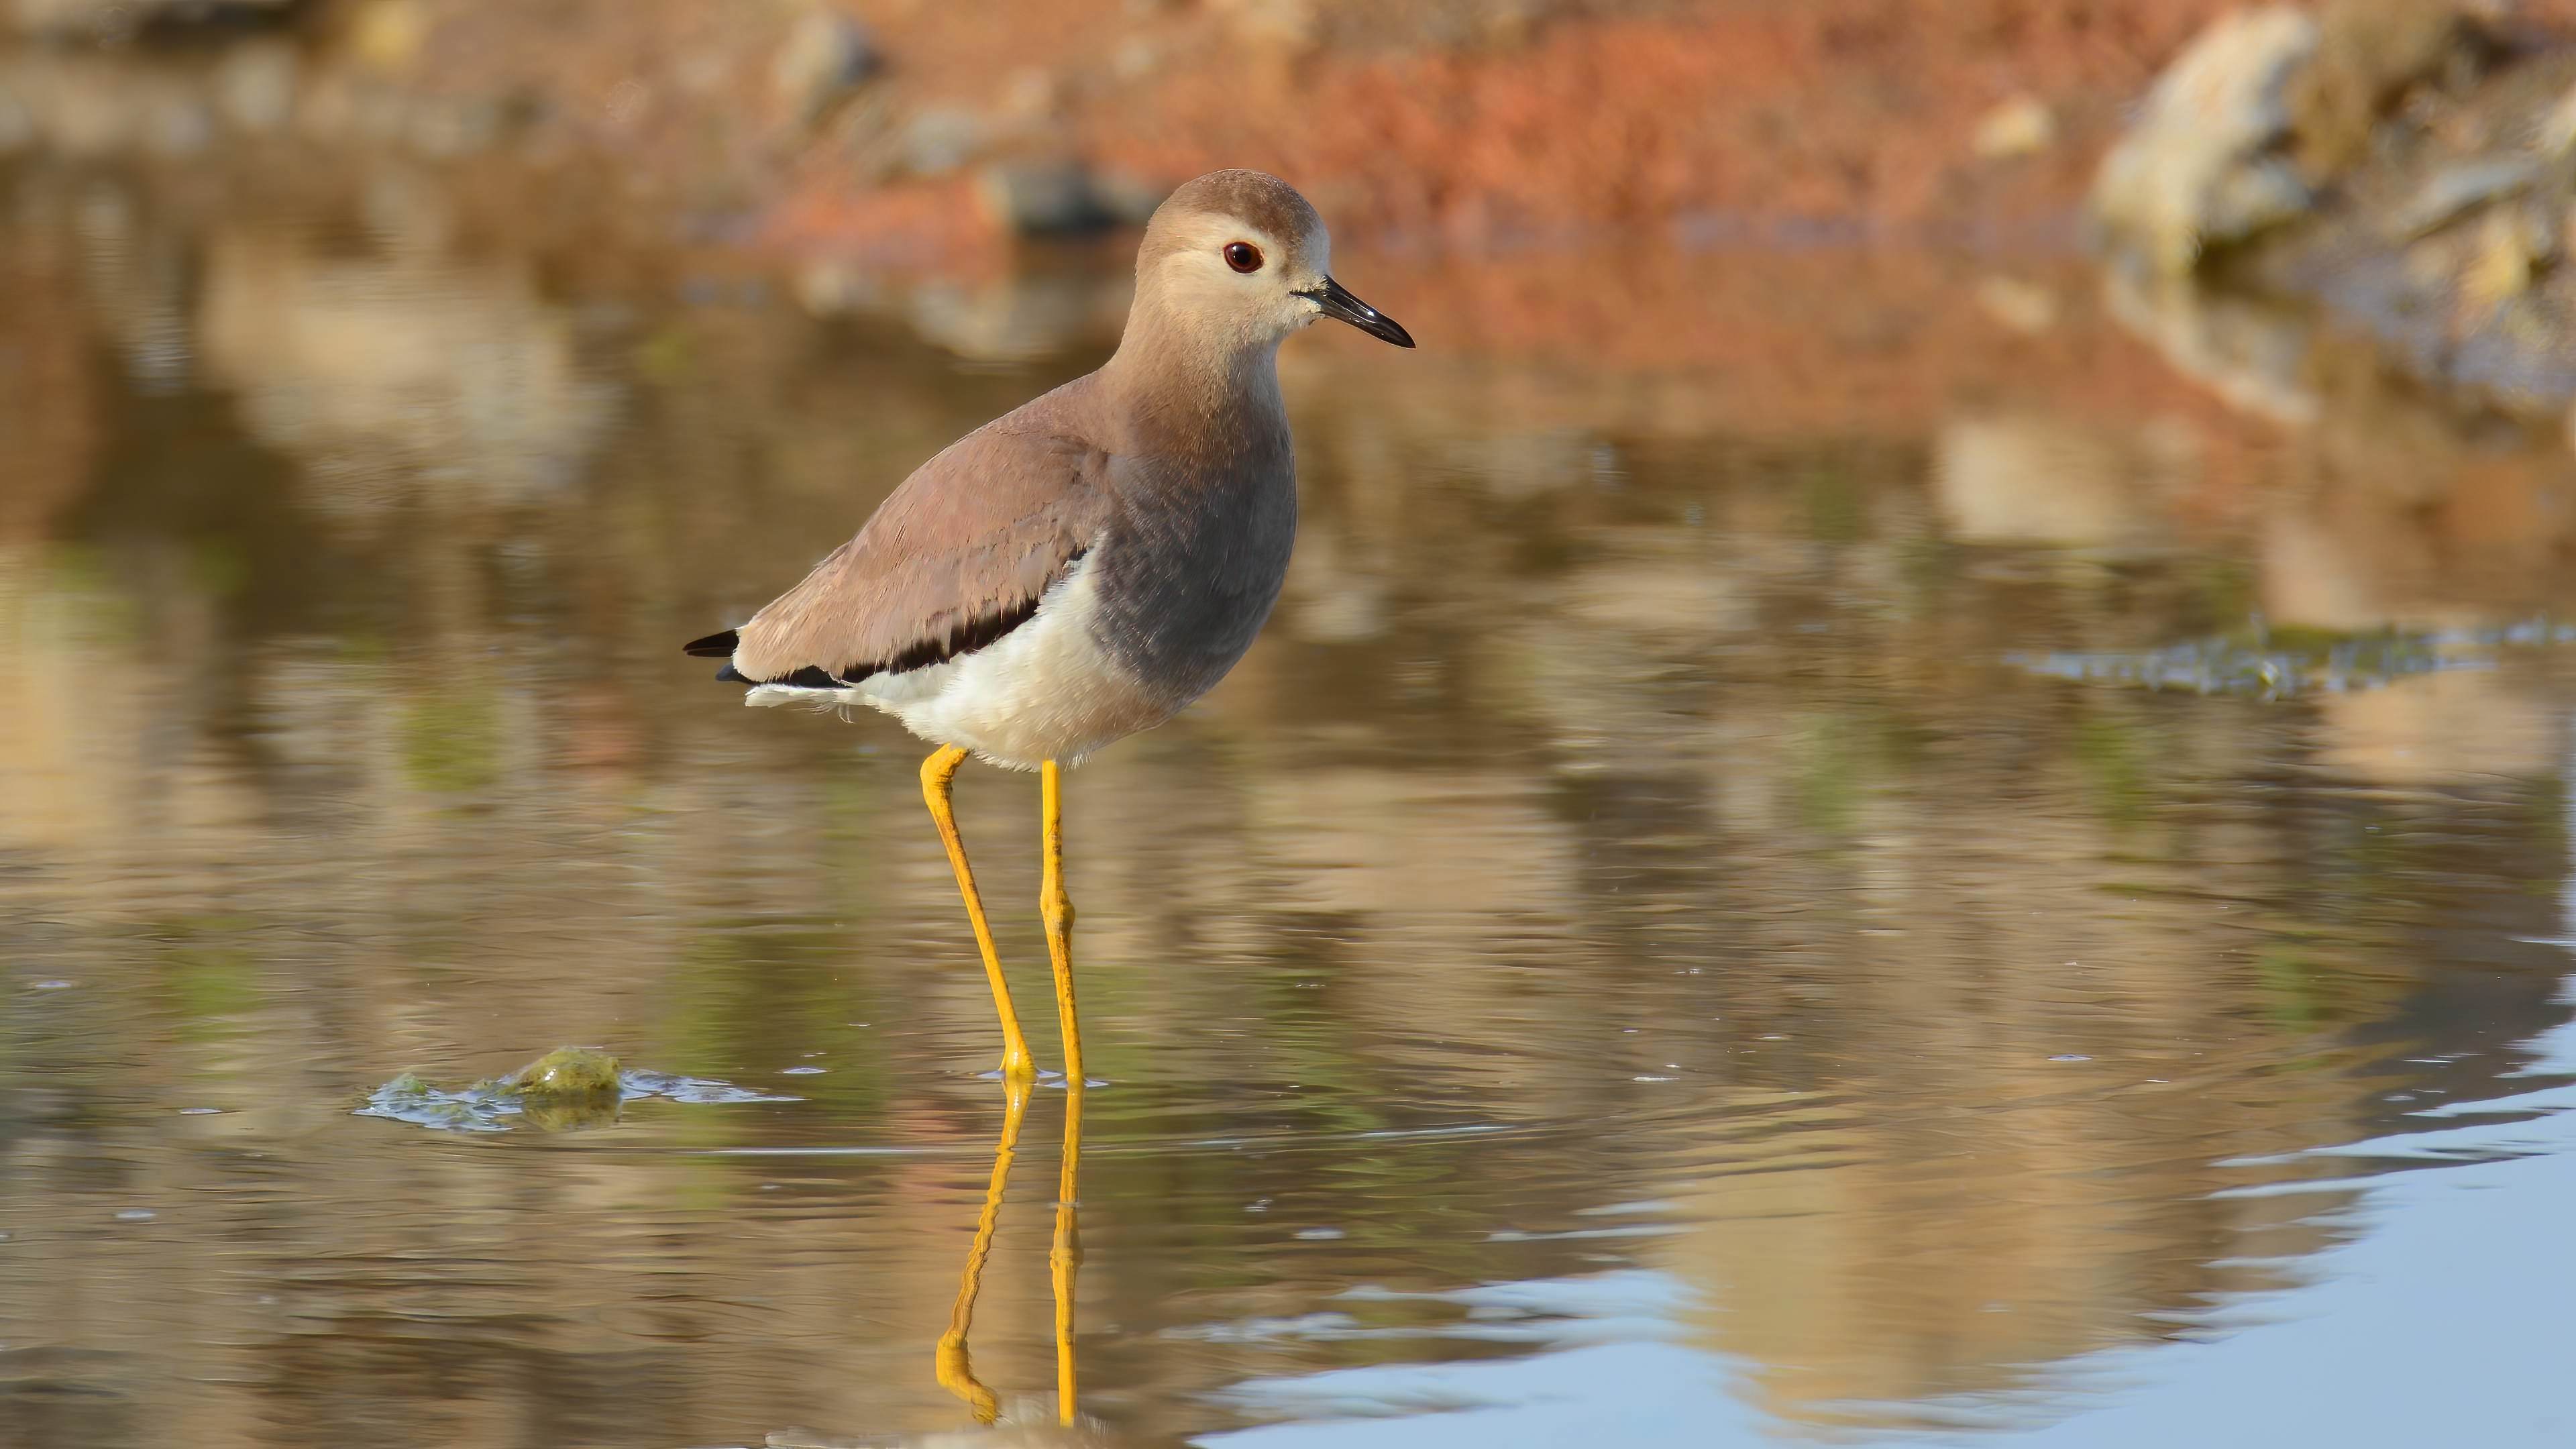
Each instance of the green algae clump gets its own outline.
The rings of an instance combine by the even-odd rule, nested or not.
[[[615,1056],[598,1048],[567,1046],[553,1049],[501,1081],[504,1088],[528,1096],[568,1097],[614,1095],[621,1091],[621,1067]]]
[[[626,1100],[657,1097],[690,1104],[793,1102],[800,1098],[761,1092],[714,1080],[623,1068],[615,1056],[599,1048],[568,1046],[552,1050],[517,1071],[455,1089],[444,1089],[407,1070],[371,1093],[354,1112],[440,1130],[469,1133],[501,1133],[521,1124],[548,1132],[614,1125]]]

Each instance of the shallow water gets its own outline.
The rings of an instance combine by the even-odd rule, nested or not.
[[[696,258],[602,268],[476,234],[417,176],[252,204],[169,181],[34,164],[6,174],[0,279],[0,1444],[904,1443],[973,1428],[977,1395],[1013,1424],[1057,1419],[1059,1263],[1083,1442],[1254,1446],[2066,1442],[2560,1443],[2576,1145],[2569,788],[2576,696],[2565,444],[2421,404],[2333,345],[2094,292],[2079,263],[1763,254],[1502,262],[1483,274],[1354,253],[1345,279],[1424,336],[1418,355],[1319,334],[1287,350],[1306,516],[1288,596],[1253,656],[1201,707],[1077,771],[1067,790],[1088,1060],[1075,1205],[1059,1211],[1067,1090],[1007,1107],[989,1002],[897,729],[740,706],[676,645],[757,606],[948,437],[1099,359],[1116,280],[1057,271],[813,309],[845,289]],[[666,1086],[575,1122],[391,1120],[359,1112],[398,1073],[468,1084],[568,1042],[600,1045]],[[1041,1061],[1058,1064],[1036,913],[1035,785],[970,769],[959,806]],[[934,1354],[979,1260],[964,1375]]]

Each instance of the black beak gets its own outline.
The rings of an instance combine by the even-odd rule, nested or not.
[[[1377,338],[1401,347],[1412,348],[1416,344],[1403,327],[1360,300],[1339,283],[1328,276],[1320,287],[1298,293],[1317,301],[1323,315],[1343,321]]]

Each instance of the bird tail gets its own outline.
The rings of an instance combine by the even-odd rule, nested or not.
[[[716,658],[730,658],[739,646],[738,630],[728,630],[692,641],[684,646],[684,653],[693,657]]]

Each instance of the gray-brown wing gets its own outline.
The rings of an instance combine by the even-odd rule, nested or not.
[[[745,681],[828,686],[932,664],[987,645],[1031,617],[1043,592],[1100,536],[1114,504],[1105,482],[1110,457],[1096,446],[1052,433],[1005,430],[999,423],[970,434],[923,465],[883,503],[856,536],[736,632],[731,667]]]

